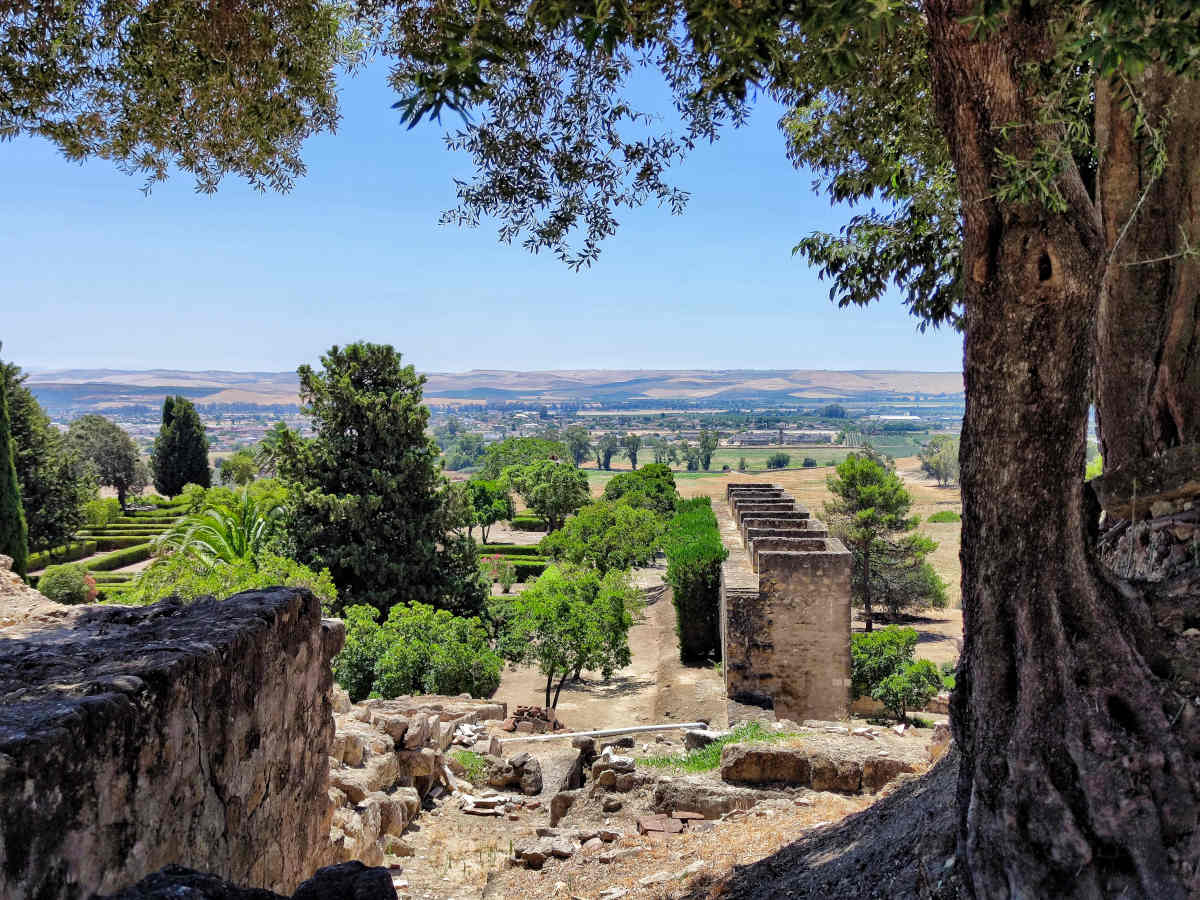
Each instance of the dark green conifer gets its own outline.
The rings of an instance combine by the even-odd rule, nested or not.
[[[154,488],[161,494],[170,497],[179,494],[186,484],[193,483],[208,488],[211,484],[211,471],[208,464],[208,443],[203,424],[193,404],[186,398],[178,395],[164,400],[162,423],[159,434],[155,440],[153,455]]]
[[[21,500],[15,465],[7,398],[6,380],[0,377],[0,553],[13,558],[13,571],[25,575],[28,556],[28,536],[26,522]]]

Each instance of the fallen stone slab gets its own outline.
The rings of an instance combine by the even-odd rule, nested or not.
[[[686,750],[691,751],[701,749],[728,735],[728,732],[704,729],[706,730],[697,729],[685,732],[683,741]]]

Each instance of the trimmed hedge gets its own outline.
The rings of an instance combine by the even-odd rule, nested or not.
[[[507,545],[483,544],[478,546],[478,552],[480,556],[491,555],[499,555],[503,557],[516,556],[542,556],[538,545]]]
[[[110,524],[121,525],[151,525],[162,524],[169,525],[173,523],[184,514],[182,510],[178,516],[164,515],[157,511],[152,514],[141,515],[135,514],[131,516],[120,516],[113,520]]]
[[[97,542],[93,539],[87,538],[82,540],[48,550],[30,554],[27,563],[27,569],[32,570],[41,569],[49,565],[67,563],[82,559],[97,553]]]
[[[137,573],[125,572],[96,572],[90,573],[95,583],[99,585],[125,584],[130,582],[135,578]]]
[[[721,566],[727,555],[709,497],[699,497],[679,502],[676,514],[670,522],[664,542],[668,564],[666,578],[672,589],[677,615],[681,662],[687,663],[699,661],[713,655],[720,657],[719,592]]]
[[[547,528],[545,520],[536,516],[518,516],[510,520],[510,526],[513,530],[532,531],[546,531]]]
[[[522,583],[531,579],[535,579],[543,573],[550,563],[547,559],[531,559],[527,557],[514,557],[507,560],[515,566],[516,581]]]
[[[89,571],[103,572],[110,571],[147,560],[153,556],[154,548],[152,543],[146,542],[112,552],[108,554],[89,561],[86,566]]]
[[[95,538],[98,552],[106,552],[134,547],[147,543],[153,535],[130,535],[128,536],[100,536]]]

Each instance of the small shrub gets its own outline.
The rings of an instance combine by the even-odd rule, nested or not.
[[[812,468],[818,466],[817,459],[810,457],[805,457],[802,464],[803,468]]]
[[[931,660],[919,659],[908,663],[899,671],[886,676],[872,689],[872,697],[882,703],[901,722],[907,721],[907,710],[923,708],[942,688],[943,682],[941,673]]]
[[[96,583],[90,580],[83,568],[77,565],[59,565],[48,567],[38,580],[38,590],[47,597],[56,602],[72,605],[90,602],[96,595]]]
[[[790,455],[782,452],[779,452],[769,455],[766,461],[766,469],[782,469],[787,467],[790,462]]]
[[[739,458],[737,469],[740,472],[744,472],[748,471],[748,465],[746,457],[743,456]]]
[[[957,667],[956,663],[947,662],[943,662],[940,667],[943,685],[944,690],[951,692],[956,688],[956,671]]]
[[[952,523],[961,522],[961,514],[952,510],[943,510],[934,513],[927,518],[928,523]]]
[[[537,544],[525,545],[499,544],[479,544],[478,551],[482,556],[491,554],[509,557],[516,556],[531,556],[540,557],[542,554]]]
[[[492,584],[497,583],[501,585],[503,593],[508,594],[516,580],[516,568],[511,560],[496,554],[493,554],[483,558],[480,562],[481,569],[485,578]]]
[[[536,516],[516,516],[510,522],[510,526],[513,530],[530,531],[547,531],[547,526],[545,520]]]
[[[932,697],[945,688],[945,669],[940,670],[931,660],[913,658],[918,636],[915,629],[890,626],[852,636],[851,653],[852,696],[856,698],[867,695],[880,702],[900,721],[905,721],[909,710],[922,708]]]
[[[96,528],[101,528],[111,523],[121,516],[122,512],[119,502],[114,498],[90,500],[84,507],[85,521],[87,525]]]

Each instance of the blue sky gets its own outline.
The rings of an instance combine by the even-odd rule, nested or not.
[[[593,267],[575,274],[552,257],[500,244],[490,223],[472,231],[437,225],[438,214],[454,202],[452,177],[469,175],[467,160],[445,151],[437,124],[406,130],[399,125],[380,66],[343,82],[340,131],[309,140],[304,153],[310,173],[287,195],[262,195],[231,179],[213,196],[195,194],[190,178],[179,174],[144,197],[138,180],[103,162],[69,164],[47,143],[25,139],[0,145],[0,215],[8,228],[0,247],[0,333],[4,357],[29,369],[73,367],[292,370],[334,344],[359,339],[393,343],[420,370],[591,368],[798,368],[959,370],[962,340],[944,329],[920,334],[897,299],[864,310],[838,310],[828,299],[828,285],[789,251],[799,237],[814,229],[833,230],[849,215],[811,192],[809,173],[793,170],[786,158],[775,105],[760,102],[750,124],[695,152],[673,175],[692,198],[683,217],[652,207],[620,215],[622,226]]]

